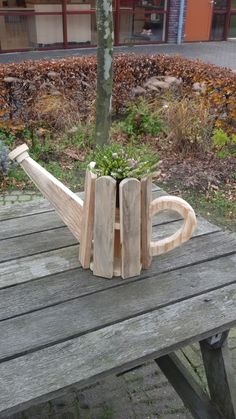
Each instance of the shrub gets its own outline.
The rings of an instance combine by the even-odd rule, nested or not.
[[[169,105],[169,106],[166,110],[166,118],[171,131],[169,138],[171,138],[174,150],[182,154],[195,153],[208,150],[210,145],[210,141],[212,130],[212,119],[207,108],[202,100],[184,98],[181,101],[177,101]]]
[[[119,126],[123,132],[124,132],[130,137],[135,137],[141,135],[146,134],[150,135],[154,137],[166,130],[164,122],[161,117],[160,111],[153,111],[152,104],[150,104],[141,97],[137,102],[129,105],[128,111],[126,116],[124,120],[118,124]]]
[[[15,122],[11,126],[24,123],[29,126],[39,119],[35,105],[38,97],[46,96],[61,95],[78,113],[79,119],[84,120],[89,115],[94,104],[96,88],[96,57],[85,57],[73,57],[52,61],[31,61],[15,64],[0,65],[0,103],[1,109],[0,118],[2,124],[6,124],[8,119]],[[130,54],[123,54],[114,56],[114,64],[113,107],[115,112],[119,113],[125,110],[133,95],[132,91],[134,87],[142,86],[147,79],[153,76],[170,75],[183,78],[183,89],[192,95],[192,86],[194,82],[205,83],[206,89],[205,98],[209,103],[216,116],[216,125],[230,133],[236,133],[236,75],[229,70],[200,62],[188,60],[181,57],[167,56],[146,56]],[[50,117],[50,125],[57,124],[61,120],[51,112]],[[65,114],[69,116],[71,110],[66,106]],[[46,114],[42,117],[46,120]]]
[[[220,128],[218,128],[213,131],[212,142],[213,140],[213,146],[216,151],[218,156],[223,158],[231,154],[236,154],[236,135],[229,136],[227,133]]]

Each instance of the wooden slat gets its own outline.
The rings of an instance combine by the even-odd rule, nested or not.
[[[0,288],[10,286],[46,276],[76,268],[80,266],[78,259],[78,254],[79,246],[75,245],[59,249],[49,251],[30,256],[23,257],[18,259],[0,263]]]
[[[52,212],[41,213],[28,216],[27,217],[17,218],[0,222],[0,240],[16,237],[23,236],[25,235],[62,227],[65,225],[56,213],[56,212]]]
[[[94,231],[93,267],[93,271],[94,275],[110,278],[113,276],[114,248],[114,231],[115,221],[116,199],[116,181],[112,178],[108,176],[104,176],[96,179],[95,194],[95,208]]]
[[[202,293],[236,282],[233,272],[236,256],[228,257],[175,271],[129,282],[118,280],[113,281],[97,280],[88,271],[76,270],[39,280],[9,288],[0,291],[0,321],[29,312],[26,317],[9,320],[6,324],[0,322],[0,329],[1,337],[5,336],[4,342],[0,343],[0,348],[10,353],[15,350],[20,351],[21,345],[28,345],[34,330],[42,330],[35,338],[34,345],[41,345],[47,341],[49,334],[50,339],[54,340],[97,328],[110,323],[142,313],[148,310],[153,310]],[[209,277],[209,270],[214,274],[214,285]],[[224,277],[226,266],[232,270]],[[35,310],[40,310],[40,314]],[[94,317],[93,313],[98,313]]]
[[[195,419],[225,419],[211,402],[208,394],[204,392],[200,386],[196,381],[190,371],[186,368],[178,357],[175,353],[171,353],[170,355],[166,355],[155,360],[158,365],[178,394],[181,398],[185,405],[190,411]]]
[[[13,287],[0,290],[0,320],[39,309],[68,300],[73,299],[118,286],[124,286],[124,281],[116,279],[112,281],[108,281],[103,278],[94,277],[87,271],[78,268],[67,272],[63,272]],[[236,255],[232,255],[208,262],[204,262],[198,265],[185,268],[181,268],[178,272],[157,273],[157,275],[150,278],[141,277],[137,282],[133,280],[125,281],[125,285],[134,293],[134,290],[142,292],[144,296],[144,300],[137,309],[144,310],[144,305],[149,295],[151,296],[151,306],[154,307],[179,300],[195,294],[201,293],[209,289],[213,289],[235,281],[234,272],[234,268],[236,261]],[[113,291],[117,296],[122,295],[122,290],[113,289]],[[214,273],[214,284],[209,277],[209,272]],[[128,287],[128,283],[133,284],[135,282],[137,289],[133,285]],[[227,268],[227,277],[223,276]]]
[[[81,235],[79,253],[79,259],[81,264],[83,268],[88,268],[90,267],[92,247],[92,243],[94,224],[94,216],[95,194],[95,183],[97,176],[88,170],[86,171],[85,192],[85,197],[84,201],[82,218],[81,223]]]
[[[63,226],[64,224],[48,202],[45,200],[36,200],[38,203],[38,207],[35,203],[6,206],[0,206],[0,240],[3,239],[34,233],[54,228],[54,227]],[[154,224],[158,223],[159,224],[176,220],[180,218],[178,214],[170,211],[170,212],[161,213],[152,220]],[[153,199],[160,196],[160,191],[158,190],[153,192]],[[76,194],[82,198],[84,196],[84,192]],[[11,217],[15,214],[16,218],[4,219],[4,217]],[[1,222],[1,215],[3,219]]]
[[[52,230],[46,231],[20,237],[18,237],[1,241],[0,248],[0,262],[14,259],[39,253],[57,249],[75,244],[77,241],[68,229],[64,228],[60,228]]]
[[[151,177],[141,179],[141,255],[142,269],[146,269],[150,266],[152,259],[150,252],[150,245],[152,234],[152,219],[149,214],[149,208],[151,201],[152,197],[151,184]]]
[[[76,252],[77,246],[70,246],[70,247],[57,250],[50,250],[44,253],[31,256],[25,256],[19,259],[6,262],[0,263],[0,288],[22,282],[28,281],[37,278],[74,268],[80,266]],[[160,262],[158,258],[154,258],[153,263],[159,273],[159,269],[164,263],[165,269],[171,269],[172,265],[174,270],[177,262],[177,266],[182,266],[182,254],[185,261],[185,246],[184,249],[180,248],[181,253],[177,253],[177,261],[168,257],[162,257]],[[153,232],[153,239],[161,238],[170,233],[177,228],[180,222],[176,222],[159,226],[157,230],[156,227]],[[202,218],[198,223],[198,229],[195,234],[198,236],[212,232],[219,231],[219,229]],[[224,246],[224,250],[218,246],[218,237],[217,239],[216,256],[219,255],[218,250],[224,254],[232,249],[232,239],[229,244]],[[206,260],[207,251],[203,254],[199,254],[199,260]],[[190,251],[192,252],[197,250],[197,248],[191,245]],[[194,262],[197,257],[195,253],[190,262]],[[31,246],[25,249],[28,252],[32,252]],[[4,240],[1,244],[1,252],[3,249]],[[51,243],[51,247],[55,246],[54,240]],[[149,270],[144,274],[149,276]],[[8,249],[7,254],[9,254],[9,246]],[[66,242],[63,240],[62,245]],[[38,235],[34,239],[35,242]]]
[[[139,275],[141,268],[141,185],[139,180],[130,178],[131,179],[126,179],[121,182],[119,187],[120,195],[120,225],[121,247],[121,274],[122,278],[127,278]]]
[[[94,381],[111,372],[116,373],[140,364],[147,360],[160,357],[186,344],[203,339],[213,334],[229,328],[236,323],[236,289],[233,285],[176,304],[170,307],[160,309],[87,334],[20,357],[0,364],[0,401],[1,411],[3,415],[13,410],[14,406],[22,407],[43,396],[50,397],[61,389],[76,383],[81,386],[89,384],[89,380]]]

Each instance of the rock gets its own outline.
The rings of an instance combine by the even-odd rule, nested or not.
[[[15,77],[12,77],[8,76],[10,77],[6,77],[2,80],[6,83],[16,83],[21,81],[20,79]]]
[[[78,133],[78,127],[76,126],[74,126],[68,130],[67,133],[72,134],[76,133],[77,131]]]
[[[195,82],[193,85],[193,89],[195,92],[205,94],[206,92],[206,84],[205,82],[199,83],[200,82]]]
[[[151,77],[144,85],[145,87],[150,88],[151,86],[157,89],[152,89],[154,90],[159,90],[156,88],[163,89],[169,89],[170,85],[170,84],[165,82],[165,81],[160,80],[155,77]]]
[[[47,75],[48,77],[53,79],[58,77],[60,75],[58,73],[54,71],[50,71],[50,73],[49,71]]]
[[[57,90],[53,90],[49,93],[53,96],[60,96],[63,94],[59,91]]]
[[[146,93],[146,91],[143,87],[139,86],[138,86],[134,88],[133,87],[132,93],[136,96],[142,95]]]
[[[157,88],[151,84],[146,86],[148,87],[147,88],[150,90],[151,90],[159,92],[159,89]]]
[[[182,82],[183,82],[181,78],[179,78],[172,76],[166,76],[164,79],[164,81],[170,85],[174,85],[172,84],[178,85],[178,86],[182,84]]]

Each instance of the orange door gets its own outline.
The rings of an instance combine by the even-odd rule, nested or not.
[[[214,1],[210,0],[187,0],[186,22],[185,25],[185,36],[184,41],[206,41],[210,39],[210,35],[213,7]]]

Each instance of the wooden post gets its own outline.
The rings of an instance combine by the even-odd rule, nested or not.
[[[213,403],[216,405],[223,415],[224,419],[236,419],[236,391],[235,376],[234,376],[232,363],[230,357],[227,341],[228,332],[224,334],[219,334],[209,339],[201,341],[200,344],[201,351],[209,388],[211,398]]]
[[[180,397],[185,405],[190,411],[195,419],[225,419],[218,411],[211,401],[208,395],[202,389],[190,372],[175,353],[171,353],[171,354],[163,356],[155,360],[157,364],[165,375]]]

